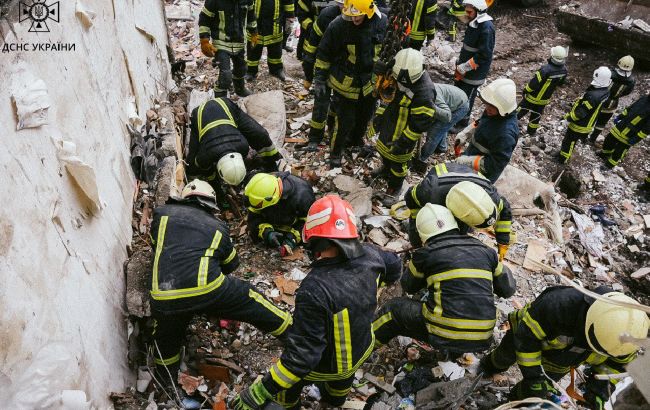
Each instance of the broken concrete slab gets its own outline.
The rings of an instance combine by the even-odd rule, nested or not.
[[[151,312],[149,298],[149,278],[152,267],[151,262],[151,252],[143,250],[136,251],[126,263],[125,269],[126,279],[126,304],[129,315],[135,316],[141,318],[150,316]]]
[[[363,220],[363,221],[367,226],[377,228],[382,228],[386,226],[391,218],[391,216],[385,215],[376,215],[374,216],[368,217]]]
[[[645,267],[641,268],[631,274],[630,277],[634,279],[640,279],[644,277],[649,274],[650,274],[650,267]]]
[[[571,210],[572,217],[576,225],[581,243],[592,256],[599,258],[603,255],[602,244],[604,237],[604,233],[601,224],[596,225],[590,217],[576,213],[575,211]]]
[[[157,171],[155,179],[156,192],[155,193],[155,206],[163,205],[171,196],[180,196],[180,188],[177,184],[176,179],[176,158],[172,156],[168,156],[161,162]]]
[[[451,381],[434,383],[424,389],[417,392],[416,397],[416,408],[426,410],[438,410],[449,409],[458,401],[463,398],[471,387],[472,381],[466,377]]]
[[[182,2],[176,5],[170,4],[165,6],[165,13],[167,20],[174,20],[189,21],[193,20],[190,2]]]
[[[522,170],[511,165],[508,165],[503,172],[502,176],[496,181],[495,186],[501,195],[508,199],[512,208],[520,208],[533,209],[537,208],[533,201],[541,192],[549,190],[553,191],[552,185],[537,178]]]
[[[538,270],[540,264],[546,263],[546,249],[543,242],[535,239],[528,242],[523,265],[524,268],[529,270],[534,271]]]
[[[384,231],[380,228],[374,228],[367,235],[370,240],[376,244],[383,247],[384,246],[389,242],[390,238],[385,235]]]
[[[338,175],[334,178],[333,182],[336,188],[340,191],[346,192],[348,193],[353,192],[359,189],[366,187],[361,181],[347,175]]]
[[[395,393],[396,389],[395,387],[389,384],[382,380],[380,380],[375,376],[369,373],[365,373],[364,378],[369,382],[373,384],[377,387],[381,389],[390,394],[391,394]]]
[[[253,94],[240,100],[239,105],[268,131],[271,139],[275,146],[280,152],[285,159],[292,158],[283,147],[286,130],[286,113],[284,100],[284,96],[281,90],[274,90],[257,94]]]

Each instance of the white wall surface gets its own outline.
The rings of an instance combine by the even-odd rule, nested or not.
[[[110,408],[109,392],[123,390],[131,375],[126,363],[126,324],[124,314],[124,284],[123,263],[127,257],[126,248],[131,240],[131,209],[135,181],[129,166],[128,101],[135,96],[139,118],[143,118],[153,99],[167,89],[170,82],[166,50],[167,36],[162,0],[61,0],[60,5],[60,22],[47,21],[50,33],[29,33],[30,21],[18,22],[18,3],[7,20],[0,22],[1,43],[75,43],[75,51],[13,51],[0,54],[0,408],[56,408],[55,400],[61,389],[85,391],[94,408]],[[45,82],[50,104],[47,125],[17,131],[16,109],[10,98],[32,83],[35,77]],[[76,144],[78,157],[94,169],[102,209],[91,215],[72,177],[57,156],[57,145],[62,140]],[[95,12],[92,26],[86,28],[75,14],[76,6]]]

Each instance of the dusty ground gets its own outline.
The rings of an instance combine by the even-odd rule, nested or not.
[[[650,279],[633,280],[628,276],[650,260],[642,216],[650,213],[650,206],[637,193],[636,186],[650,170],[649,147],[641,142],[632,150],[621,166],[612,171],[605,169],[593,146],[581,144],[565,173],[572,175],[582,186],[576,198],[560,200],[564,236],[569,240],[564,248],[554,249],[555,261],[567,259],[581,270],[573,269],[577,277],[589,285],[604,283],[623,289],[648,303]],[[570,74],[567,84],[556,93],[542,120],[542,129],[537,133],[544,136],[545,143],[522,136],[511,162],[543,181],[554,181],[562,169],[553,161],[564,132],[558,123],[574,101],[587,87],[594,69],[601,65],[614,65],[620,56],[590,47],[575,44],[554,29],[552,9],[565,1],[552,0],[549,7],[518,9],[503,3],[492,11],[497,27],[497,47],[490,77],[510,76],[521,89],[535,71],[546,59],[550,48],[558,44],[571,46],[568,63]],[[242,368],[231,371],[227,386],[231,392],[223,397],[233,397],[236,391],[251,382],[279,357],[281,350],[276,342],[249,327],[223,323],[216,318],[200,318],[191,326],[188,338],[189,373],[195,374],[198,361],[214,358],[226,359]],[[269,76],[265,62],[261,64],[257,81],[247,85],[255,92],[277,89],[284,90],[288,120],[286,149],[293,157],[293,166],[311,178],[318,195],[338,190],[326,166],[327,150],[325,146],[316,154],[304,154],[295,150],[296,141],[305,140],[309,123],[303,119],[299,128],[290,125],[311,112],[312,98],[301,86],[302,68],[292,54],[285,56],[285,69],[289,78],[284,84]],[[276,252],[252,245],[242,221],[234,220],[232,212],[224,212],[223,217],[231,223],[231,231],[243,264],[235,274],[250,281],[284,308],[292,309],[292,295],[278,290],[277,281],[290,276],[295,268],[307,272],[309,262],[306,255],[293,261],[282,260]],[[186,103],[191,89],[208,90],[215,79],[216,71],[198,49],[194,22],[172,22],[168,24],[175,57],[188,61],[185,73],[178,76],[178,89],[172,93],[171,100],[176,107]],[[527,248],[527,239],[545,237],[539,226],[540,218],[520,217],[513,223],[519,242],[512,246],[508,260],[517,277],[519,290],[509,301],[500,300],[497,307],[504,314],[530,301],[547,286],[558,283],[555,277],[525,270],[521,267]],[[590,261],[575,232],[569,208],[588,214],[589,207],[595,204],[606,204],[608,217],[619,224],[605,229],[605,256],[599,261]],[[421,359],[408,361],[405,351],[408,341],[396,340],[373,355],[363,369],[391,382],[403,365],[430,368],[436,366],[437,357],[425,347],[417,347]],[[504,392],[516,380],[517,370],[482,388],[464,408],[491,408],[504,399]],[[369,172],[380,164],[378,158],[364,160],[351,153],[346,158],[342,173],[357,178],[380,193],[384,183],[372,179]],[[434,81],[449,82],[451,71],[443,66],[437,66],[434,49],[445,43],[440,35],[435,44],[423,52],[429,57],[430,71]],[[650,73],[635,69],[638,84],[632,95],[621,100],[621,107],[629,104],[650,88]],[[350,397],[364,400],[377,389],[361,382]],[[398,222],[383,230],[391,241],[406,237]],[[223,408],[220,399],[214,399],[219,385],[202,394],[207,399],[207,405]],[[373,206],[373,214],[381,214],[387,211],[376,197]],[[401,294],[400,288],[388,288],[380,300]],[[593,170],[603,173],[605,181],[594,181]],[[471,369],[477,360],[469,356],[464,365]],[[415,184],[422,175],[411,174],[407,181]],[[493,241],[486,233],[477,233],[487,244]],[[197,14],[201,5],[197,0],[192,8]],[[474,114],[480,115],[481,105],[477,101]],[[157,402],[173,404],[162,396]],[[434,159],[441,162],[446,157],[440,154]],[[504,333],[502,329],[495,333],[498,339]],[[607,266],[605,275],[598,266]],[[371,230],[365,225],[364,234]]]

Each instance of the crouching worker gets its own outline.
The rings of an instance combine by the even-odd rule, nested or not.
[[[406,293],[417,293],[420,289],[429,288],[428,300],[422,302],[405,297],[389,300],[377,313],[373,326],[377,344],[385,344],[398,335],[408,336],[428,343],[454,358],[466,352],[478,352],[488,349],[492,341],[492,334],[497,315],[493,294],[506,298],[512,296],[516,290],[515,281],[508,267],[500,263],[496,252],[477,239],[460,233],[454,215],[445,207],[428,203],[419,211],[416,221],[417,229],[424,245],[413,253],[413,259],[408,263],[409,270],[400,281]]]
[[[292,252],[301,241],[301,231],[308,211],[316,199],[310,184],[303,179],[292,175],[288,172],[272,173],[274,174],[261,173],[254,175],[245,187],[246,204],[248,208],[248,228],[253,241],[263,241],[268,246],[278,249],[282,256]]]
[[[395,253],[383,251],[376,246],[359,242],[355,217],[351,205],[337,196],[329,195],[316,201],[310,209],[303,232],[304,241],[314,258],[310,271],[297,291],[293,325],[288,332],[284,350],[279,361],[273,365],[262,380],[243,390],[233,403],[236,410],[262,409],[265,403],[274,400],[287,409],[300,409],[300,394],[303,386],[316,382],[326,403],[335,407],[343,405],[351,387],[355,372],[372,352],[374,343],[372,328],[372,319],[376,306],[378,284],[382,282],[391,283],[399,279],[401,272],[401,261]]]
[[[248,283],[228,275],[239,266],[239,258],[230,239],[227,225],[213,215],[217,210],[215,192],[207,182],[195,180],[185,186],[180,199],[170,199],[166,205],[155,208],[151,230],[151,236],[154,252],[150,296],[152,315],[155,320],[153,335],[153,351],[158,374],[168,381],[166,366],[175,382],[180,360],[180,349],[185,337],[185,330],[194,314],[206,313],[220,318],[246,322],[277,337],[282,335],[292,322],[291,315],[274,305]]]
[[[575,288],[566,286],[547,287],[532,303],[527,304],[524,308],[509,314],[510,328],[497,348],[480,361],[481,370],[487,375],[505,371],[516,362],[524,378],[511,391],[511,399],[521,399],[532,396],[546,398],[549,393],[558,394],[553,387],[552,381],[558,381],[574,368],[586,363],[591,373],[587,378],[584,399],[591,409],[602,409],[620,379],[598,380],[593,376],[597,374],[614,374],[624,372],[624,366],[635,358],[639,347],[628,341],[621,340],[621,336],[627,336],[630,340],[647,338],[650,321],[643,311],[614,304],[607,301],[639,304],[632,298],[603,286],[596,289],[596,293],[604,296],[607,300],[597,300],[587,296]]]

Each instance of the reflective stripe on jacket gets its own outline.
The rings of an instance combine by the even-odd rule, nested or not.
[[[527,84],[524,89],[524,96],[525,100],[532,104],[546,106],[550,101],[550,99],[557,87],[565,82],[567,75],[567,70],[565,64],[555,64],[549,59],[547,64],[542,67],[536,72],[534,76]]]
[[[243,50],[244,44],[244,30],[251,30],[257,27],[253,4],[253,0],[206,0],[202,9],[199,15],[199,34],[200,38],[212,38],[214,46],[218,49],[226,49],[233,52]]]
[[[623,143],[629,145],[633,145],[646,138],[650,132],[650,95],[645,95],[636,101],[630,106],[625,109],[621,115],[620,121],[611,129],[610,133],[617,139]]]
[[[602,105],[609,96],[609,91],[607,87],[597,88],[590,86],[582,97],[575,101],[570,112],[566,115],[569,122],[568,127],[572,131],[583,134],[587,134],[592,132]]]

